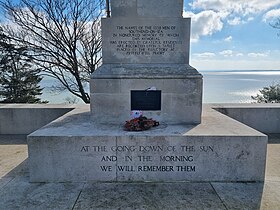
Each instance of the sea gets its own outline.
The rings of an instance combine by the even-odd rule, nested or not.
[[[280,70],[236,70],[228,70],[224,71],[220,70],[209,70],[200,72],[203,76],[203,103],[250,103],[254,102],[250,97],[258,94],[260,89],[264,87],[280,83]],[[79,104],[83,103],[81,100],[73,96],[67,91],[57,91],[53,88],[59,83],[53,79],[48,77],[44,77],[40,84],[43,88],[43,93],[41,97],[43,100],[47,100],[52,104],[62,104],[75,103]],[[89,91],[89,86],[85,88]]]

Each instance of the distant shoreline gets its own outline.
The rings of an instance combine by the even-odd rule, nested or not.
[[[280,69],[278,70],[199,70],[199,72],[275,72],[279,71],[280,73]]]
[[[280,83],[280,70],[202,70],[198,71],[203,75],[203,103],[251,103],[252,101],[251,96],[257,94],[260,89],[271,84]],[[51,86],[58,82],[52,78],[44,77],[43,81],[41,82],[41,86],[44,88],[42,98],[44,100],[48,100],[50,104],[55,104],[68,103],[66,99],[68,98],[70,101],[74,98],[70,93],[66,91],[56,94],[51,92]],[[77,102],[80,104],[84,103],[79,99]],[[89,92],[89,87],[87,89]]]

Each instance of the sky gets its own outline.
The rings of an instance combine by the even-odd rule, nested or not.
[[[191,17],[192,21],[192,28],[190,60],[190,64],[199,70],[280,70],[280,30],[275,29],[269,25],[275,21],[277,17],[280,18],[280,0],[184,0],[184,17]]]
[[[183,17],[192,17],[190,64],[194,67],[200,70],[280,70],[280,30],[275,29],[270,26],[280,15],[280,0],[184,0],[184,12]]]

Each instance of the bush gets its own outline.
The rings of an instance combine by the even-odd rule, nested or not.
[[[259,90],[260,94],[258,94],[255,96],[251,96],[251,97],[254,101],[255,99],[257,103],[280,103],[280,84],[275,84],[277,85],[271,85],[268,87],[264,87],[263,89]]]

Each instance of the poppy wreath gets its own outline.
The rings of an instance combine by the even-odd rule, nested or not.
[[[142,131],[150,129],[152,127],[154,127],[159,125],[159,122],[155,120],[151,119],[148,119],[148,118],[144,116],[140,116],[140,117],[132,119],[128,121],[126,121],[124,128],[127,131]]]

